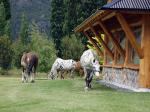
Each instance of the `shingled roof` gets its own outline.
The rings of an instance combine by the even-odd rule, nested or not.
[[[148,11],[149,13],[150,9],[150,0],[113,0],[112,2],[105,5],[100,9],[107,10],[105,9],[116,10],[122,10],[137,11],[146,11],[147,12]]]

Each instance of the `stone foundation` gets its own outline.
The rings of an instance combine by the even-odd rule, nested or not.
[[[121,68],[122,69],[118,68],[112,68],[104,67],[103,70],[102,75],[103,73],[103,80],[104,82],[109,83],[114,85],[118,85],[124,87],[132,88],[135,89],[139,88],[139,80],[138,82],[139,76],[139,71],[137,70],[128,69],[124,68],[123,69]]]

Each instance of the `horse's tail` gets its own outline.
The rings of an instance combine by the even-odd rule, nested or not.
[[[35,74],[38,63],[38,58],[35,54],[34,56],[29,63],[27,67],[27,71],[30,76],[30,72],[31,74],[33,67],[34,69],[34,71],[33,71]]]
[[[34,65],[34,63],[30,62],[32,63],[29,63],[27,67],[27,72],[29,76],[32,71],[32,69]]]

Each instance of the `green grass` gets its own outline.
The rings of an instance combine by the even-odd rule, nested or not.
[[[98,84],[96,81],[93,81],[93,89],[87,92],[84,91],[84,80],[80,78],[77,78],[73,80],[68,79],[66,80],[49,80],[39,77],[41,78],[36,79],[36,83],[21,83],[20,78],[14,77],[5,77],[1,76],[0,79],[0,112],[150,112],[150,93],[139,93],[125,92],[114,90]]]

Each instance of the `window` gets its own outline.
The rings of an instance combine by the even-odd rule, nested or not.
[[[109,40],[108,45],[107,43],[108,47],[113,54],[115,50],[114,48],[114,46],[112,42],[112,41]],[[112,58],[108,55],[106,56],[107,64],[113,64],[113,62]]]
[[[130,56],[129,60],[130,59],[129,61],[131,62],[129,63],[138,64],[140,63],[140,59],[137,53],[133,47],[132,47],[130,43],[129,44],[129,53],[130,51],[129,55],[130,54],[129,58]],[[136,40],[139,45],[141,45],[141,27],[134,27],[133,29],[135,37],[136,37]]]
[[[125,33],[122,31],[117,32],[118,34],[118,41],[122,48],[125,49],[125,45],[126,41]],[[116,57],[117,61],[116,59],[117,64],[123,64],[125,59],[124,58],[123,56],[119,54],[119,52],[116,53]]]

